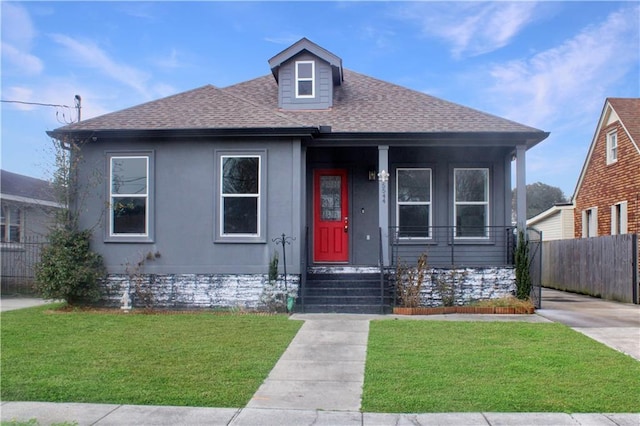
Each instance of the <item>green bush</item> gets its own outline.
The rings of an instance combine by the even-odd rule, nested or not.
[[[520,231],[518,235],[518,241],[515,254],[516,280],[516,296],[518,299],[525,300],[530,297],[532,286],[530,271],[529,244],[524,232]]]
[[[91,251],[90,246],[91,231],[87,230],[81,231],[63,228],[52,231],[49,236],[50,244],[43,249],[41,260],[36,266],[36,288],[42,296],[47,299],[65,300],[70,305],[84,304],[97,301],[100,296],[98,282],[106,273],[101,256]]]

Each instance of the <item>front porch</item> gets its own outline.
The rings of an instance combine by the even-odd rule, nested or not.
[[[427,255],[427,272],[421,293],[422,305],[427,306],[440,306],[444,303],[442,291],[438,284],[452,276],[457,277],[450,290],[455,305],[464,305],[474,301],[502,297],[513,294],[515,287],[514,256],[515,236],[513,227],[488,227],[480,231],[476,240],[456,238],[456,229],[449,227],[431,227],[427,229],[412,229],[411,233],[419,232],[428,238],[406,238],[407,230],[391,227],[388,232],[391,237],[389,246],[390,264],[385,265],[383,260],[384,250],[380,244],[377,265],[364,266],[350,265],[324,265],[314,264],[308,254],[308,245],[306,250],[308,263],[303,264],[296,307],[296,311],[310,313],[357,313],[380,314],[391,313],[396,303],[396,268],[401,264],[414,269],[418,258],[423,253]]]
[[[363,146],[337,147],[332,146],[308,147],[302,151],[303,173],[306,181],[301,197],[303,204],[301,235],[307,230],[308,247],[305,260],[307,264],[383,265],[392,268],[398,257],[417,257],[421,252],[428,251],[432,267],[512,265],[516,234],[513,229],[525,227],[525,181],[524,174],[525,152],[523,147],[489,147],[390,145],[372,145],[374,140]],[[515,164],[517,213],[512,219],[512,170]]]

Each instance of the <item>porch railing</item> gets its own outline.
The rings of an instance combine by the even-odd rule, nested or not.
[[[514,256],[517,237],[513,226],[456,227],[452,226],[411,227],[402,227],[391,227],[389,234],[392,264],[397,265],[399,261],[413,264],[422,253],[427,253],[428,264],[432,267],[476,267],[509,266],[514,265]]]

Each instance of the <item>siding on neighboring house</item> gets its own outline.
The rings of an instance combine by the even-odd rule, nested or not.
[[[46,244],[47,236],[54,225],[56,211],[62,207],[56,200],[53,188],[49,182],[31,177],[0,170],[0,209],[2,209],[2,219],[0,225],[0,276],[1,290],[3,294],[33,294],[34,266],[40,259],[41,248]]]
[[[527,226],[542,232],[543,241],[557,240],[562,239],[570,239],[574,238],[574,209],[573,205],[564,205],[560,206],[554,206],[527,221]]]
[[[586,211],[591,210],[594,220],[597,225],[597,235],[610,235],[618,232],[612,231],[612,218],[617,204],[626,212],[626,233],[640,233],[640,152],[637,145],[638,141],[633,142],[628,132],[628,128],[615,111],[616,105],[613,99],[614,104],[613,108],[606,103],[601,122],[583,169],[574,198],[575,210],[575,219],[574,234],[577,239],[585,236],[587,225],[583,220],[587,216]],[[617,135],[617,161],[607,163],[607,134],[615,131]],[[637,100],[633,99],[634,105],[640,105]]]

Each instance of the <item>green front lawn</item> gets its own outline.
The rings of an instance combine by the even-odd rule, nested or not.
[[[401,321],[372,321],[370,330],[362,409],[366,412],[555,412],[640,412],[640,362],[607,347],[560,324],[532,324],[528,323]]]
[[[282,315],[270,316],[199,313],[155,315],[83,312],[51,312],[49,306],[1,313],[1,359],[0,400],[82,402],[219,407],[244,407],[259,387],[302,324]],[[384,320],[371,321],[362,409],[367,412],[471,412],[476,411],[519,412],[640,412],[640,363],[559,324],[452,322]]]
[[[84,402],[216,407],[242,407],[250,400],[297,332],[302,323],[289,320],[287,316],[221,315],[198,313],[153,315],[85,312],[52,313],[48,306],[1,313],[1,371],[0,388],[2,401]]]

